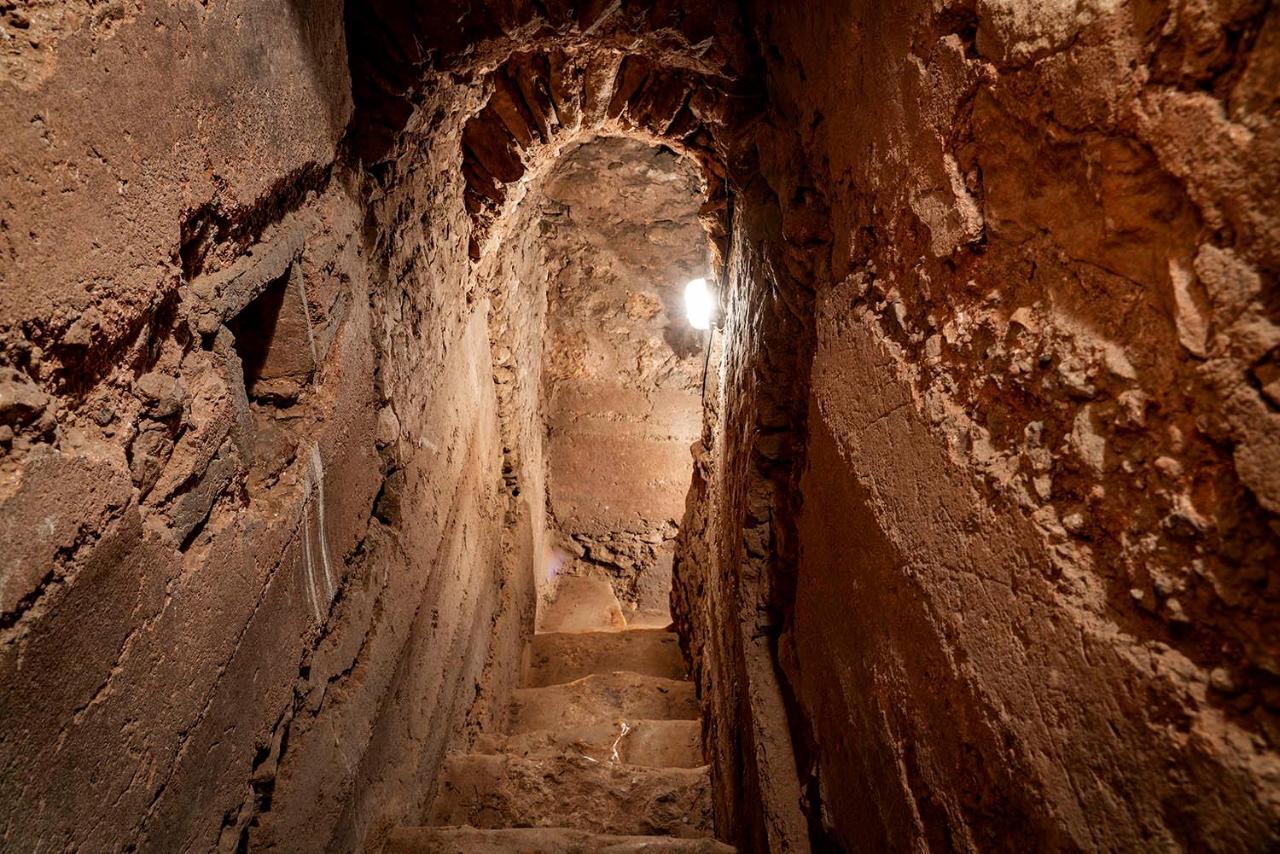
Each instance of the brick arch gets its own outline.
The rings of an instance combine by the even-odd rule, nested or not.
[[[466,208],[473,224],[469,253],[476,260],[528,173],[574,141],[591,135],[627,135],[663,144],[699,162],[705,181],[704,221],[715,246],[724,247],[728,173],[742,130],[764,102],[742,23],[713,0],[441,0],[430,5],[403,0],[363,0],[346,6],[348,49],[355,108],[346,145],[353,156],[371,167],[393,157],[396,143],[411,124],[424,90],[458,86],[481,91],[481,106],[464,123],[461,142]]]
[[[461,141],[466,209],[473,223],[470,256],[477,261],[495,227],[521,195],[516,189],[542,165],[553,160],[572,142],[599,135],[627,136],[665,145],[697,162],[702,172],[706,199],[702,210],[704,226],[719,249],[727,233],[724,217],[727,202],[725,93],[685,70],[668,68],[643,55],[574,56],[562,50],[517,53],[488,75],[485,86],[491,92],[486,104],[465,123]]]
[[[428,4],[412,0],[348,0],[345,7],[347,46],[354,104],[350,149],[366,164],[375,164],[386,157],[411,116],[420,95],[435,75],[448,75],[453,82],[474,83],[508,61],[517,52],[580,56],[604,51],[622,55],[645,55],[660,65],[704,76],[725,91],[742,91],[753,71],[743,23],[714,0],[465,0],[437,0]]]

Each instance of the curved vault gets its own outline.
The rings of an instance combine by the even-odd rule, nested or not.
[[[355,106],[351,150],[369,164],[392,158],[401,132],[428,132],[457,117],[448,115],[455,108],[468,115],[460,130],[466,208],[474,226],[468,247],[473,261],[490,249],[499,222],[508,217],[528,185],[572,144],[597,135],[626,136],[663,144],[696,160],[705,181],[704,225],[721,255],[727,239],[728,164],[737,159],[741,131],[762,105],[739,24],[710,4],[585,3],[575,10],[567,3],[514,4],[456,14],[448,8],[427,13],[402,2],[382,2],[347,14]],[[468,89],[467,106],[450,107],[450,88]],[[432,103],[432,114],[423,116],[423,102]]]

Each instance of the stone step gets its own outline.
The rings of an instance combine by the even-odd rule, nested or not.
[[[539,614],[537,631],[572,633],[588,631],[616,631],[624,629],[627,625],[621,605],[610,583],[603,578],[582,576],[567,576],[560,579],[557,586],[555,599]]]
[[[667,837],[605,835],[563,828],[478,829],[467,827],[402,827],[392,831],[383,850],[384,854],[733,854],[734,848],[709,838],[693,839],[679,839]]]
[[[575,681],[535,688],[522,688],[514,691],[510,707],[508,731],[514,734],[544,730],[574,731],[603,721],[612,722],[624,719],[671,720],[696,720],[700,714],[693,684],[686,681],[626,672],[591,674]]]
[[[468,754],[447,758],[442,771],[440,788],[430,811],[429,824],[436,826],[467,826],[485,829],[512,827],[564,827],[604,834],[673,836],[688,838],[712,836],[712,808],[709,768],[657,768],[601,763],[582,757],[527,759],[509,755]]]
[[[623,614],[628,628],[637,629],[649,628],[660,629],[666,629],[672,625],[672,618],[669,610],[638,610],[630,609],[623,607]]]
[[[524,682],[525,687],[538,687],[569,682],[588,675],[624,671],[675,679],[687,678],[687,669],[675,634],[661,629],[635,629],[618,632],[556,633],[535,634],[531,642],[531,655]]]
[[[694,720],[664,720],[620,719],[600,721],[580,728],[567,729],[541,729],[509,735],[480,735],[475,748],[476,753],[495,754],[506,753],[525,758],[549,758],[561,756],[585,756],[603,763],[621,763],[659,768],[695,768],[704,764],[701,743],[701,722]]]

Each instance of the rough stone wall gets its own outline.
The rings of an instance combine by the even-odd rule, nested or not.
[[[1280,16],[1266,3],[834,3],[752,7],[768,68],[772,126],[796,136],[761,135],[761,171],[793,222],[816,187],[830,232],[812,231],[815,342],[795,564],[778,566],[763,585],[783,592],[770,619],[810,827],[817,840],[855,850],[917,847],[1268,850],[1280,840],[1280,760],[1277,753],[1276,584],[1280,416],[1275,399],[1278,158],[1276,108]],[[689,514],[707,516],[712,544],[735,535],[739,517],[715,515],[756,480],[732,447],[742,434],[734,338],[728,337],[726,409],[711,413],[709,485],[694,491]],[[691,545],[676,567],[694,646],[744,662],[705,610],[738,584],[739,565]],[[786,768],[756,754],[716,757],[718,779],[743,790]],[[767,703],[741,700],[726,680],[710,680],[717,725],[745,728]],[[737,269],[756,288],[778,287],[768,270]],[[748,257],[754,241],[736,238],[733,258]]]
[[[397,141],[405,135],[459,141],[467,223],[448,222],[429,239],[443,243],[464,236],[479,275],[472,300],[487,295],[491,302],[492,346],[504,433],[504,477],[509,492],[543,494],[540,403],[528,393],[538,387],[542,361],[536,357],[541,314],[539,282],[546,278],[546,260],[537,244],[543,227],[538,218],[546,180],[564,154],[595,137],[623,137],[669,147],[699,164],[704,198],[698,217],[715,250],[724,250],[727,164],[740,141],[733,132],[759,105],[737,16],[708,3],[670,5],[572,3],[475,5],[451,2],[426,7],[404,0],[376,0],[347,15],[356,108],[349,142],[385,191],[396,192],[408,173],[390,166]],[[444,221],[422,209],[420,225],[403,216],[411,234],[424,235]],[[541,563],[534,579],[539,596],[552,591],[551,563]],[[530,520],[538,523],[543,508],[530,501]]]
[[[493,360],[496,311],[484,279],[472,265],[461,239],[465,224],[456,129],[412,126],[368,189],[368,219],[377,276],[370,298],[383,327],[374,343],[381,356],[376,376],[380,399],[377,441],[385,480],[373,513],[392,535],[386,544],[393,570],[367,611],[368,700],[351,704],[348,716],[317,737],[335,746],[330,755],[298,774],[322,775],[348,764],[343,742],[353,733],[365,744],[336,824],[335,847],[357,848],[393,824],[417,822],[432,796],[436,772],[446,751],[461,747],[501,709],[518,671],[522,639],[531,628],[535,530],[512,498],[503,468],[508,435],[501,391]],[[325,807],[299,799],[286,814],[296,822]],[[440,93],[443,103],[462,103],[473,94],[466,90]]]
[[[703,335],[691,329],[685,316],[683,288],[691,278],[708,275],[707,239],[699,220],[701,180],[695,165],[673,152],[632,140],[607,138],[585,144],[565,156],[549,177],[543,194],[542,255],[552,277],[543,355],[548,467],[548,501],[560,547],[572,558],[564,572],[604,570],[627,609],[662,615],[668,611],[673,544],[691,474],[690,446],[700,433]]]
[[[532,557],[532,577],[518,579],[525,586],[526,630],[532,632],[537,600],[545,601],[555,590],[551,572],[546,489],[545,415],[541,397],[543,378],[542,349],[547,320],[547,290],[550,277],[540,224],[539,193],[535,187],[530,201],[513,212],[496,250],[480,261],[480,281],[491,303],[490,338],[500,417],[503,425],[503,482],[509,496],[509,521],[527,527],[530,533],[529,552]]]
[[[532,207],[517,202],[568,144],[604,129],[659,140],[696,155],[722,203],[716,136],[737,103],[717,99],[739,57],[720,48],[716,15],[690,10],[552,9],[556,22],[496,10],[486,19],[406,3],[39,3],[1,9],[0,279],[0,534],[5,545],[0,583],[0,804],[4,843],[30,850],[65,847],[359,849],[392,823],[418,820],[442,756],[505,705],[542,573],[545,483],[538,393],[545,288]],[[714,203],[700,213],[713,226],[721,213]]]
[[[458,126],[428,146],[412,136],[379,174],[403,176],[393,193],[350,170],[338,153],[351,108],[340,3],[111,3],[7,7],[0,102],[0,281],[0,804],[0,838],[12,849],[357,849],[391,823],[417,820],[443,753],[503,704],[530,621],[534,546],[530,525],[510,519],[485,296],[468,257]]]
[[[712,353],[719,367],[707,394],[702,438],[695,448],[695,471],[677,544],[672,609],[697,682],[703,711],[704,747],[713,771],[717,832],[745,851],[806,851],[824,840],[813,838],[802,804],[809,799],[807,736],[803,720],[789,718],[787,686],[780,677],[778,640],[792,602],[797,542],[795,524],[803,450],[809,367],[813,351],[811,282],[822,277],[807,246],[822,234],[809,232],[816,219],[803,185],[779,177],[776,191],[761,178],[742,188],[736,197],[729,257],[723,283],[724,322]],[[769,137],[787,135],[759,126],[762,152]],[[795,200],[784,213],[780,198]]]

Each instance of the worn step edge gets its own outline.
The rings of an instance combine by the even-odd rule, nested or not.
[[[480,829],[469,827],[400,827],[392,831],[383,850],[384,854],[639,854],[734,854],[734,848],[711,838],[683,839],[668,837],[607,835],[565,828],[534,828]]]
[[[651,720],[621,717],[606,717],[568,731],[564,728],[531,730],[503,735],[483,733],[477,741],[473,752],[487,754],[507,753],[525,758],[553,758],[559,756],[584,756],[595,761],[658,768],[695,768],[704,764],[701,741],[701,722],[695,719]]]
[[[625,630],[628,624],[621,604],[608,580],[591,576],[562,576],[559,581],[555,598],[538,614],[537,633],[566,633],[613,632]]]
[[[440,787],[430,811],[430,826],[469,826],[487,829],[540,826],[567,827],[603,834],[672,836],[690,838],[712,836],[710,768],[660,768],[600,763],[581,757],[530,759],[509,755],[464,754],[447,758],[442,770]]]
[[[531,641],[529,660],[522,687],[542,687],[574,681],[588,675],[615,672],[631,672],[680,680],[687,678],[687,667],[680,649],[677,635],[662,629],[630,629],[616,632],[548,633],[534,635]]]
[[[614,672],[605,674],[592,674],[571,682],[533,688],[521,688],[514,691],[509,710],[509,733],[514,734],[545,729],[563,729],[587,726],[603,719],[695,720],[699,718],[700,711],[694,686],[690,682],[627,672]]]

